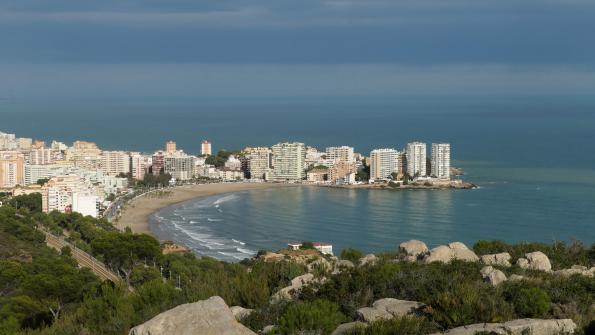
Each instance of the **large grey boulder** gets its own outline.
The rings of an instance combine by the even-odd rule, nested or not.
[[[511,266],[510,259],[511,261],[511,256],[509,253],[505,252],[504,253],[490,254],[486,255],[482,255],[480,258],[482,263],[488,265],[494,265],[510,267]]]
[[[248,316],[255,311],[252,309],[247,309],[240,306],[232,306],[230,309],[237,321],[240,321]]]
[[[436,262],[449,263],[454,260],[460,260],[470,262],[476,262],[480,259],[474,252],[466,247],[463,243],[459,242],[454,242],[447,245],[442,245],[435,248],[431,249],[429,254],[424,257],[423,262],[428,263]]]
[[[215,296],[205,300],[181,305],[160,314],[156,316],[152,319],[130,330],[129,335],[168,335],[172,334],[181,335],[256,335],[256,334],[238,322],[222,298]]]
[[[554,271],[554,274],[562,276],[567,277],[577,274],[589,277],[594,277],[595,275],[595,267],[591,267],[590,269],[585,266],[575,265],[574,264],[571,268]]]
[[[426,254],[429,250],[427,246],[424,242],[417,240],[411,240],[404,242],[399,245],[399,251],[404,255],[403,259],[407,261],[416,261],[419,256]]]
[[[501,323],[486,323],[474,324],[451,329],[442,334],[457,335],[474,335],[479,332],[483,332],[500,335],[550,335],[573,334],[577,327],[575,323],[570,319],[552,319],[548,320],[536,319],[520,319]],[[439,335],[439,332],[432,335]]]
[[[482,268],[480,272],[482,277],[484,281],[492,285],[492,286],[496,286],[507,280],[507,278],[505,274],[501,271],[492,267],[493,266],[487,266]]]
[[[337,327],[331,334],[332,335],[347,335],[352,333],[355,329],[359,328],[363,328],[367,327],[367,324],[359,321],[354,321],[356,322],[351,322],[342,324]]]
[[[303,275],[296,277],[291,281],[291,285],[281,289],[277,292],[271,297],[271,303],[277,303],[281,301],[289,301],[294,299],[298,296],[300,291],[304,286],[313,282],[314,280],[314,274],[308,273]]]
[[[551,272],[551,264],[548,257],[543,253],[539,251],[535,251],[537,252],[533,252],[525,254],[525,258],[519,258],[517,261],[517,265],[523,269],[534,270],[538,270],[547,272]]]
[[[373,265],[374,265],[377,263],[378,259],[374,254],[368,254],[361,258],[360,257],[359,264],[360,266]]]
[[[358,309],[357,314],[360,320],[367,322],[372,322],[385,319],[391,319],[397,317],[401,317],[413,313],[418,309],[424,306],[422,303],[411,301],[401,300],[390,298],[386,298],[375,301],[371,307],[366,307]]]

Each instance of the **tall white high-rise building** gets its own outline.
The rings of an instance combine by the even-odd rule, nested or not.
[[[195,157],[187,155],[181,152],[177,152],[170,154],[166,154],[163,158],[163,165],[164,173],[169,174],[177,180],[181,180],[183,181],[192,179],[194,175]]]
[[[201,143],[201,155],[208,155],[206,156],[212,155],[212,147],[211,142],[207,141],[208,140],[203,140]]]
[[[424,177],[427,175],[426,166],[426,144],[419,142],[412,142],[407,145],[407,170],[408,174],[412,177]]]
[[[0,151],[0,188],[11,188],[17,185],[24,185],[24,156],[21,152],[15,151]]]
[[[450,143],[432,143],[431,164],[431,171],[432,177],[443,179],[450,179]]]
[[[330,147],[326,148],[326,158],[333,161],[338,162],[352,163],[355,162],[354,152],[354,148],[347,146],[342,146],[340,147]]]
[[[147,172],[149,167],[152,163],[152,156],[144,155],[137,153],[131,153],[131,169],[132,177],[138,180],[142,180]]]
[[[370,179],[374,180],[385,179],[389,178],[393,172],[399,172],[399,158],[400,154],[397,150],[385,148],[386,149],[376,149],[370,152]]]
[[[278,181],[301,181],[305,176],[305,145],[302,143],[293,142],[295,143],[281,143],[277,144],[272,147],[272,179]]]
[[[127,175],[130,171],[130,154],[126,152],[122,151],[103,151],[101,155],[101,169],[103,173],[107,175],[116,176],[122,173]]]
[[[271,150],[267,147],[257,147],[253,148],[246,148],[244,151],[246,155],[247,163],[247,169],[251,180],[252,179],[266,179],[266,174],[270,172],[271,162]]]

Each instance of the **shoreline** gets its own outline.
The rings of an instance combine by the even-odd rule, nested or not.
[[[295,185],[289,184],[261,183],[215,183],[211,184],[205,184],[178,186],[172,189],[167,189],[163,191],[167,193],[161,196],[145,195],[136,199],[132,200],[123,207],[121,216],[113,223],[118,229],[123,230],[129,226],[133,233],[143,233],[156,237],[152,232],[150,228],[150,216],[161,209],[197,198],[207,197],[226,193],[230,193],[251,190],[257,190],[281,187],[291,187]]]

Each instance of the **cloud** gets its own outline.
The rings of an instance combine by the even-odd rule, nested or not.
[[[160,25],[218,27],[281,27],[368,26],[445,25],[461,22],[492,24],[500,24],[513,20],[554,20],[572,17],[575,21],[590,19],[595,12],[595,3],[587,0],[492,0],[488,1],[466,0],[358,0],[304,0],[297,2],[293,0],[257,0],[248,2],[237,0],[212,2],[179,0],[163,2],[157,1],[118,1],[106,0],[95,3],[76,1],[52,1],[52,7],[39,1],[21,0],[8,1],[9,5],[0,5],[0,23],[52,23],[92,25],[151,26]]]
[[[352,95],[373,96],[417,95],[523,95],[530,94],[545,95],[590,94],[595,84],[595,69],[559,67],[538,67],[520,68],[502,64],[480,65],[469,64],[426,66],[408,66],[393,64],[282,65],[228,64],[158,64],[136,65],[115,64],[41,65],[6,64],[0,66],[0,90],[10,97],[29,97],[33,96],[52,97],[87,96],[99,97],[124,96],[348,96]]]

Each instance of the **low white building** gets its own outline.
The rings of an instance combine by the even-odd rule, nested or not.
[[[85,216],[90,216],[96,218],[98,217],[98,197],[95,195],[78,193],[74,193],[72,197],[72,211],[77,212]]]
[[[222,168],[217,170],[217,176],[218,178],[223,180],[224,181],[236,181],[244,179],[244,173],[239,169]]]

